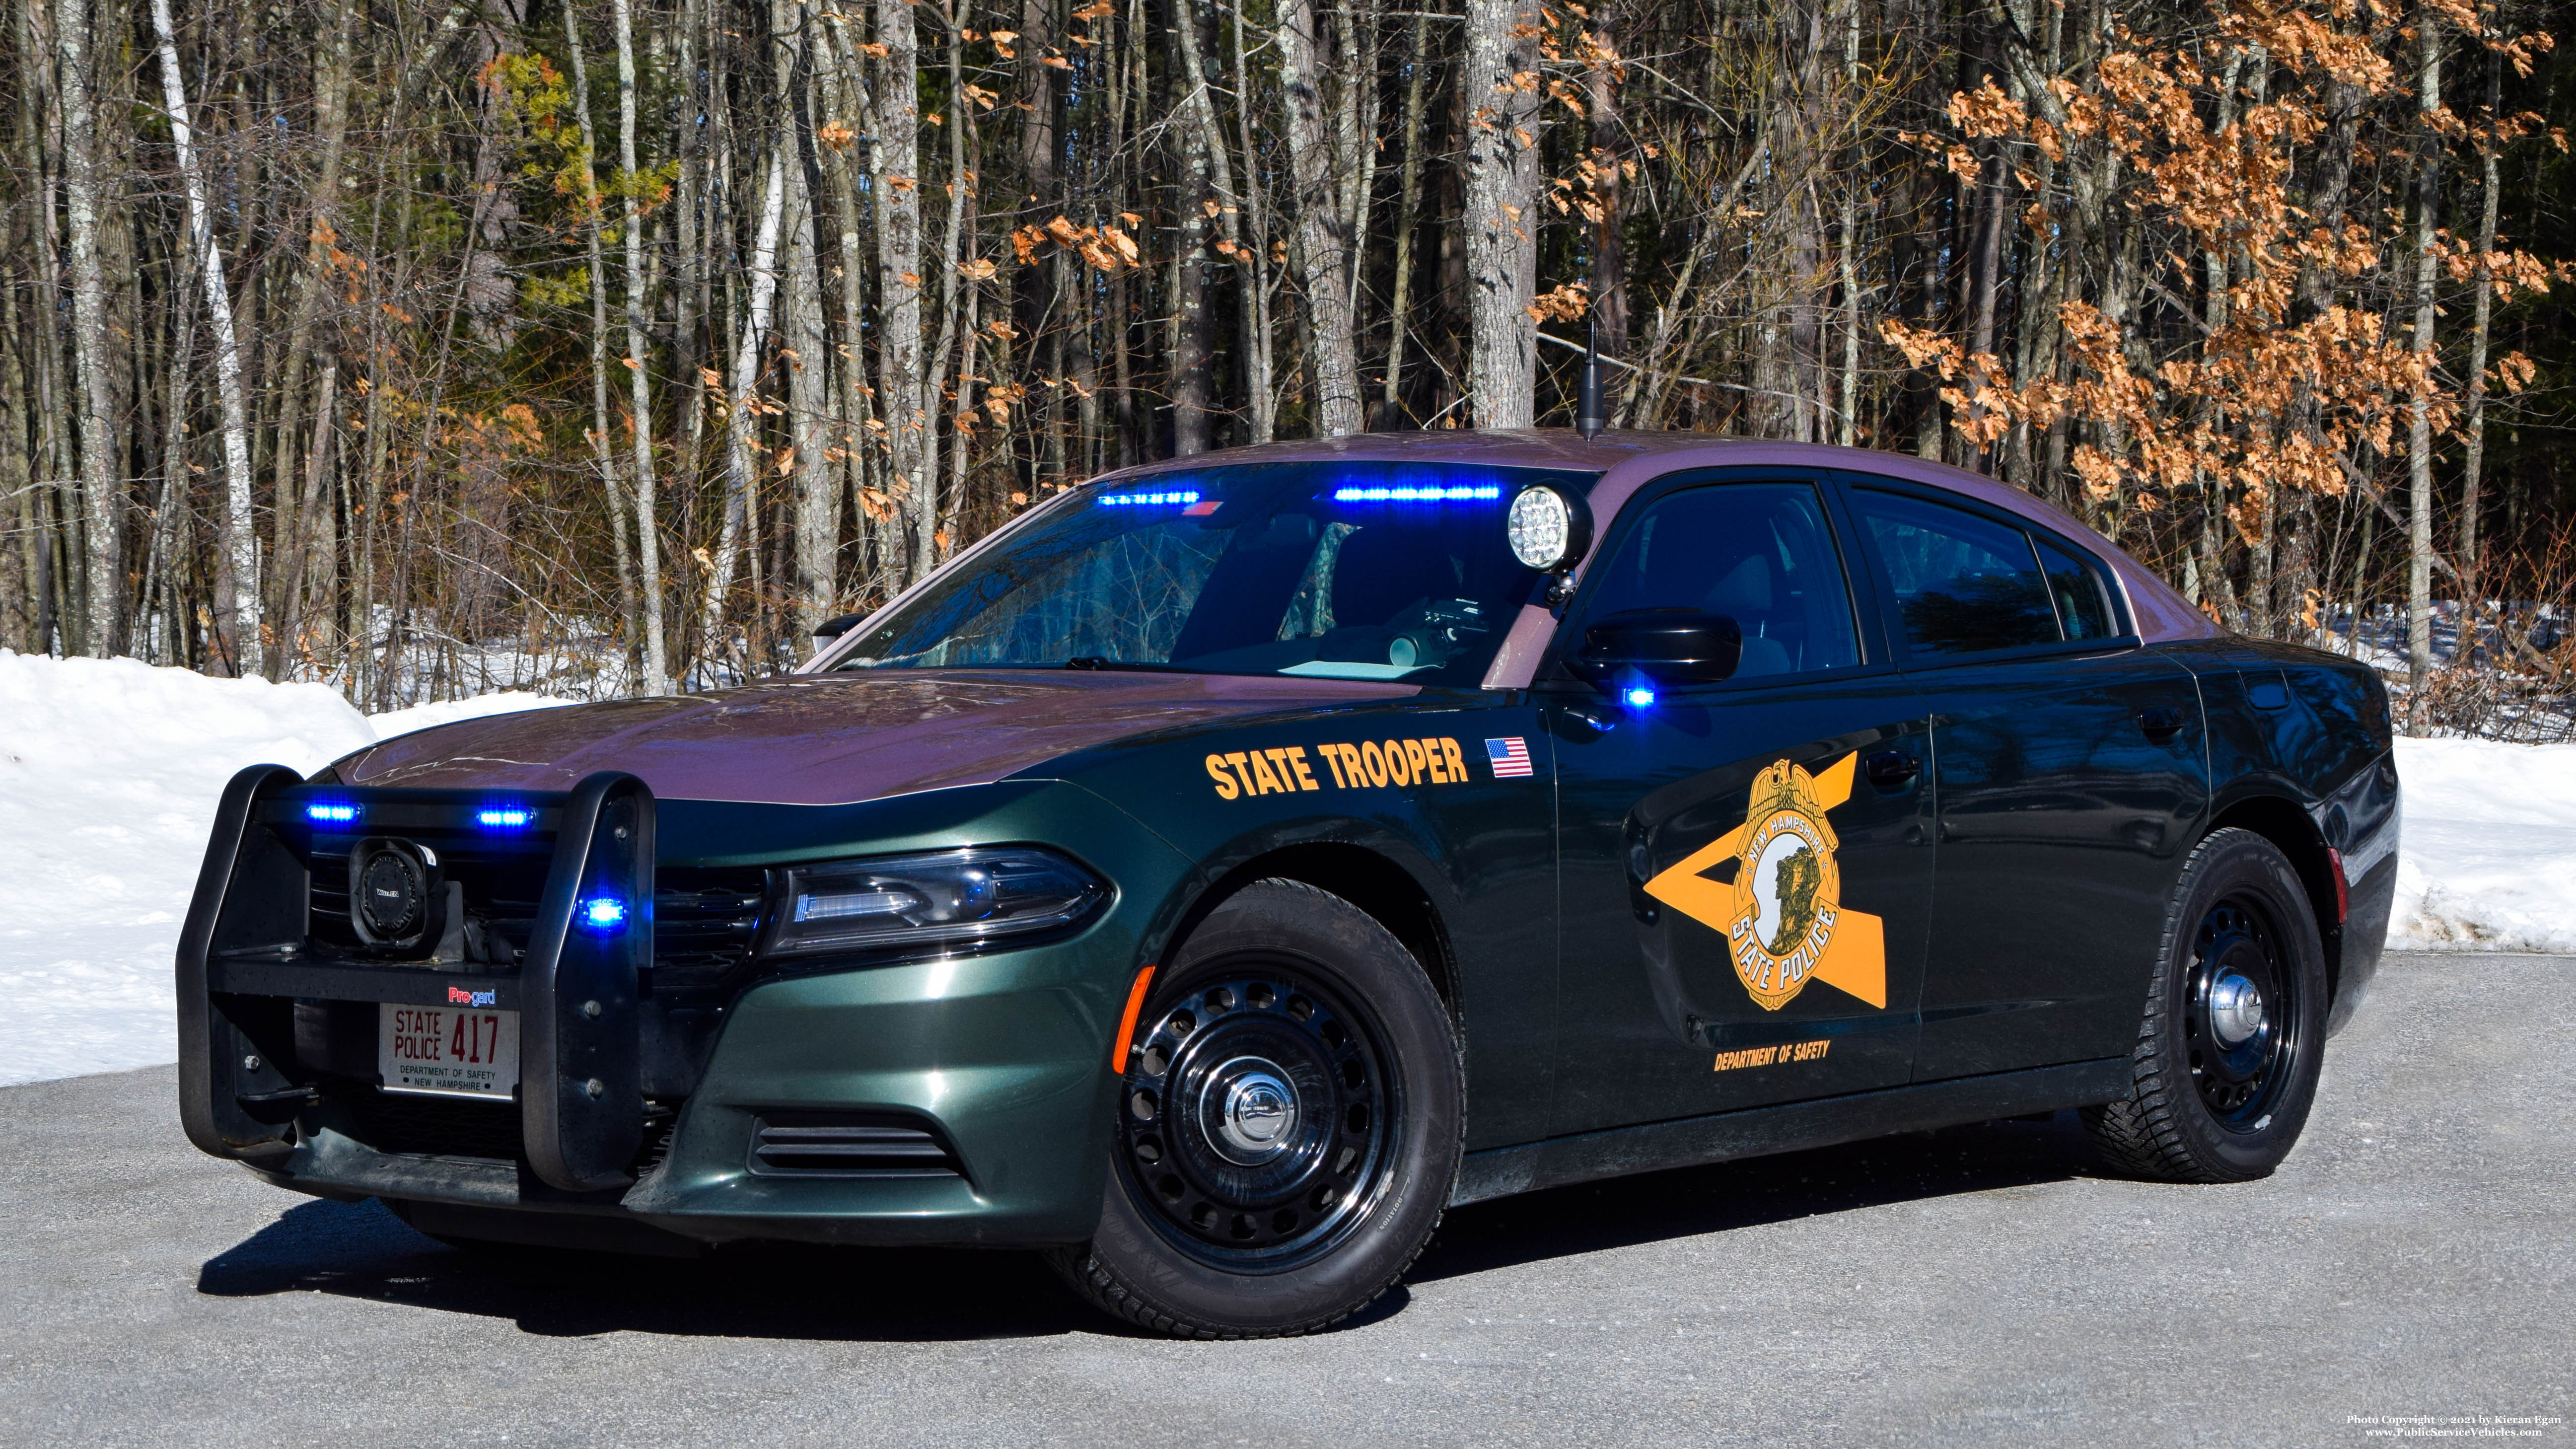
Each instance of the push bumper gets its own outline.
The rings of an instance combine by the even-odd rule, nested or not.
[[[683,1098],[657,1097],[631,1074],[610,1086],[592,1057],[558,1068],[555,1099],[524,1086],[516,1102],[398,1101],[363,1084],[312,1080],[294,1059],[289,1020],[298,1000],[400,1000],[447,985],[437,972],[245,959],[243,943],[290,938],[293,923],[258,911],[308,888],[290,841],[263,835],[260,823],[302,804],[291,774],[239,778],[227,798],[181,954],[182,1029],[201,1044],[182,1058],[183,1114],[199,1147],[243,1163],[275,1186],[334,1199],[384,1198],[458,1234],[615,1246],[643,1231],[705,1242],[758,1238],[854,1243],[1041,1244],[1082,1240],[1097,1223],[1118,1080],[1107,1068],[1110,1043],[1153,922],[1186,865],[1165,843],[1072,786],[1017,794],[999,828],[1010,839],[1066,839],[1077,822],[1091,858],[1122,888],[1105,910],[1068,939],[985,955],[830,969],[762,981],[732,998]],[[522,1011],[522,1083],[539,1074],[540,990],[558,997],[554,1020],[607,1021],[650,1087],[655,1003],[602,999],[596,974],[541,971],[539,935],[517,973],[486,978],[500,1008]],[[537,1144],[563,1135],[563,1110],[608,1098],[633,1113],[635,1135],[594,1152],[591,1177],[550,1170]],[[562,829],[557,833],[547,877],[599,878]],[[398,1133],[369,1116],[369,1101],[415,1114]],[[589,782],[553,807],[573,814]],[[458,1227],[510,1221],[525,1233]],[[580,892],[567,885],[561,909],[568,920]]]

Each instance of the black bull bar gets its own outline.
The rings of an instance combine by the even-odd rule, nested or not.
[[[494,1008],[519,1012],[520,1105],[527,1162],[539,1179],[563,1191],[588,1191],[624,1185],[640,1146],[645,1121],[638,997],[652,947],[656,802],[643,782],[623,772],[594,772],[568,792],[507,792],[507,806],[525,813],[526,829],[488,840],[478,822],[496,803],[495,792],[306,786],[288,767],[261,764],[236,773],[224,791],[176,956],[181,1119],[191,1143],[213,1156],[258,1164],[279,1162],[294,1150],[294,1110],[315,1098],[316,1075],[295,1056],[293,1019],[296,1000],[444,1005],[459,980],[495,994]],[[368,835],[422,837],[459,856],[546,860],[537,910],[514,968],[471,968],[369,957],[313,937],[311,881],[317,831],[311,810],[347,807]],[[574,919],[583,902],[606,897],[623,902],[625,914],[614,930],[583,929]]]

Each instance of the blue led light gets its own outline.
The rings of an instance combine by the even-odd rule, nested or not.
[[[1102,506],[1179,505],[1195,504],[1200,501],[1200,494],[1194,490],[1182,490],[1125,494],[1104,494],[1098,500]]]
[[[1657,697],[1655,690],[1649,687],[1629,687],[1624,692],[1625,703],[1633,708],[1648,708],[1655,704]]]
[[[491,830],[513,830],[524,829],[534,821],[535,811],[519,808],[496,808],[480,810],[476,818],[481,827]]]
[[[344,803],[313,803],[306,807],[307,818],[317,823],[342,824],[354,822],[358,818],[359,810],[356,805]]]
[[[1441,502],[1496,501],[1502,497],[1500,485],[1418,485],[1341,487],[1335,490],[1333,497],[1336,502]]]
[[[602,932],[614,931],[624,924],[629,910],[623,901],[611,896],[600,896],[583,901],[577,909],[577,920],[587,929]]]

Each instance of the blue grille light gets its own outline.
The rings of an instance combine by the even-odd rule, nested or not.
[[[358,818],[359,810],[356,805],[344,803],[313,803],[306,807],[307,818],[315,823],[332,824],[344,824],[353,822]]]
[[[476,819],[482,827],[489,830],[503,831],[524,829],[533,823],[535,812],[521,808],[500,808],[479,810]]]
[[[611,896],[598,896],[582,902],[577,911],[577,921],[586,928],[598,932],[613,932],[622,926],[627,918],[628,908],[622,900]]]
[[[1629,688],[1624,691],[1625,702],[1632,708],[1649,708],[1655,704],[1657,697],[1655,690],[1649,687],[1638,686]]]
[[[1336,502],[1442,502],[1497,501],[1503,495],[1499,485],[1398,486],[1341,487],[1335,490],[1333,497]]]
[[[1195,504],[1200,501],[1200,494],[1192,490],[1123,494],[1104,494],[1098,500],[1102,506],[1175,505]]]

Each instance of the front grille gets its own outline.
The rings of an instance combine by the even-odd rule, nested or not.
[[[516,1161],[523,1155],[522,1115],[515,1101],[479,1101],[449,1097],[418,1096],[363,1089],[338,1097],[349,1108],[348,1133],[363,1144],[381,1153]]]
[[[496,851],[486,843],[461,841],[451,835],[416,832],[438,854],[445,879],[460,886],[466,922],[465,956],[469,962],[504,965],[516,963],[531,942],[550,857],[523,849]],[[349,855],[345,847],[333,852],[317,847],[309,858],[310,933],[315,944],[347,954],[370,955],[351,924],[349,909]]]
[[[956,1157],[937,1133],[920,1120],[893,1114],[781,1113],[755,1118],[749,1168],[755,1175],[856,1178],[930,1178],[963,1176]]]
[[[659,994],[720,985],[749,961],[760,924],[760,911],[766,888],[766,872],[760,869],[680,868],[665,868],[657,872],[654,906],[654,991]]]

